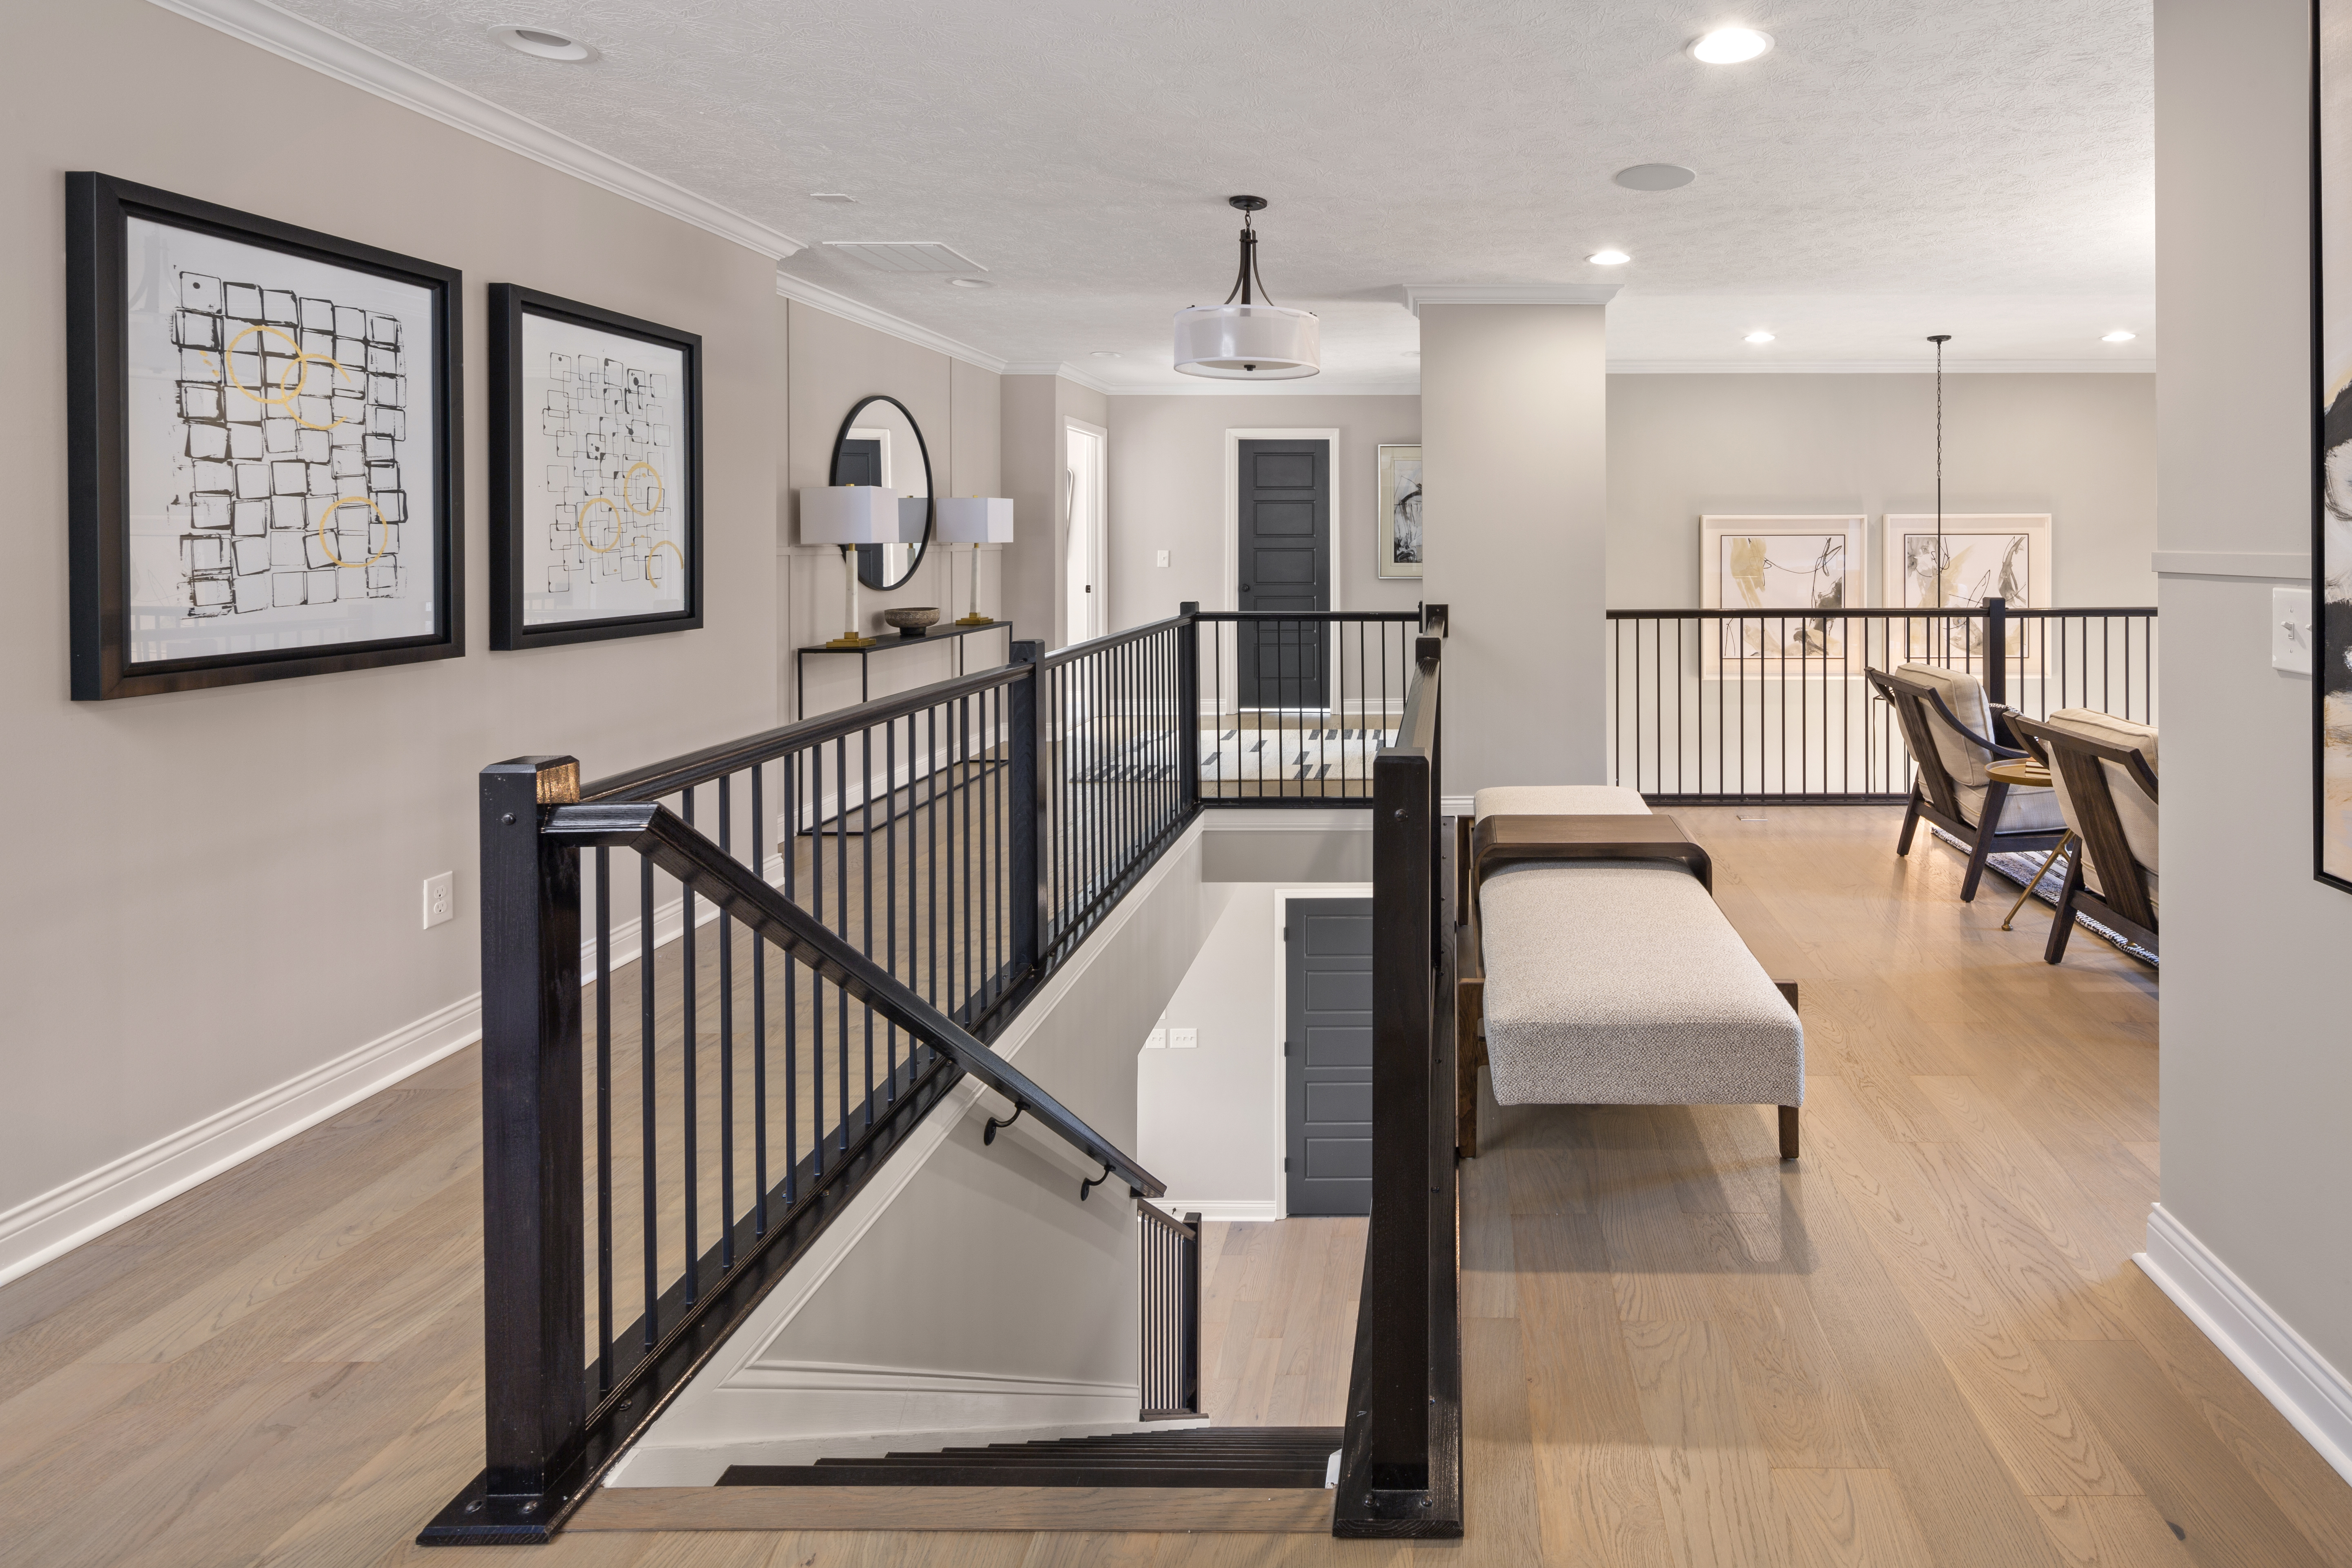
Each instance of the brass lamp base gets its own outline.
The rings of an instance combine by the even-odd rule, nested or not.
[[[985,626],[992,624],[993,616],[975,612],[958,618],[954,624],[961,626]]]
[[[823,646],[829,649],[858,649],[877,646],[881,640],[874,637],[844,636],[830,640]]]

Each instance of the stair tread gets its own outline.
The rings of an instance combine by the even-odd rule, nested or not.
[[[731,1466],[721,1475],[719,1486],[852,1486],[966,1485],[1045,1487],[1273,1489],[1321,1489],[1325,1483],[1325,1465],[1264,1467],[1158,1464],[1126,1466],[1001,1466],[861,1464],[850,1463],[802,1466]]]

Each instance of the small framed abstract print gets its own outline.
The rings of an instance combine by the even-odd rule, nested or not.
[[[1419,578],[1423,575],[1424,542],[1423,521],[1423,450],[1419,445],[1381,445],[1378,447],[1380,518],[1375,574],[1381,578]]]
[[[67,175],[71,693],[76,700],[104,700],[461,656],[463,651],[459,437],[459,273],[454,269],[93,173]]]
[[[700,337],[508,283],[490,287],[492,647],[509,649],[699,628],[702,623],[700,408]]]
[[[2352,892],[2352,0],[2315,0],[2314,196],[2314,447],[2312,561],[2313,660],[2312,701],[2315,877],[2326,884]]]
[[[1738,612],[1721,621],[1722,658],[1843,660],[1846,653],[1846,610],[1861,608],[1864,522],[1863,515],[1761,516],[1701,516],[1699,604],[1703,609]]]

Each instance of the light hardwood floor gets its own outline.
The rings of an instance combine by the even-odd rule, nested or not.
[[[1894,811],[1812,807],[1746,821],[1732,810],[1675,811],[1717,857],[1718,900],[1773,975],[1801,982],[1810,1055],[1804,1160],[1784,1167],[1763,1109],[1487,1110],[1488,1153],[1465,1166],[1463,1282],[1469,1521],[1465,1542],[1412,1548],[1288,1535],[582,1531],[544,1549],[488,1554],[545,1564],[1052,1567],[1372,1563],[1865,1565],[1869,1568],[2352,1564],[2352,1492],[2129,1262],[2157,1187],[2155,978],[2130,960],[2079,937],[2060,970],[2040,963],[2046,911],[2000,933],[2004,883],[1958,904],[1958,856],[1932,843],[1896,861]],[[467,1052],[0,1291],[0,1562],[53,1564],[405,1563],[414,1532],[480,1463],[477,1068]],[[1217,1227],[1206,1284],[1211,1410],[1223,1422],[1337,1422],[1356,1291],[1360,1222]]]

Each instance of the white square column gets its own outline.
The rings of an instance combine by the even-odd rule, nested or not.
[[[1607,783],[1605,673],[1605,301],[1615,289],[1433,287],[1408,289],[1421,324],[1426,600],[1451,607],[1444,679],[1444,794],[1455,797],[1494,785]]]

